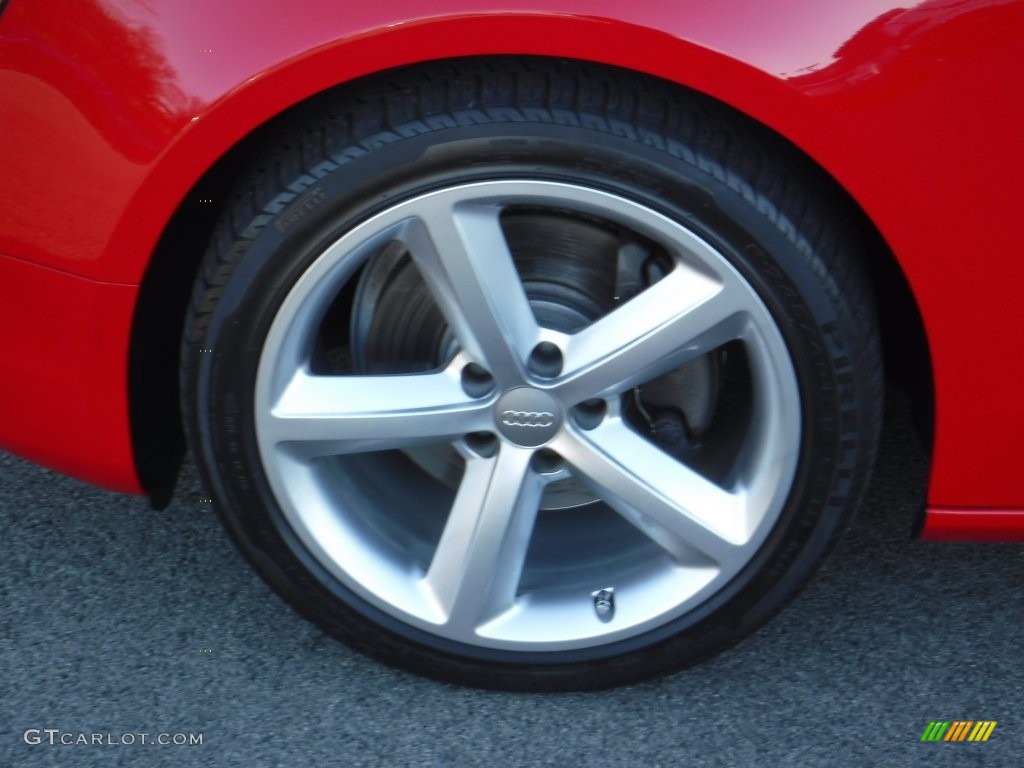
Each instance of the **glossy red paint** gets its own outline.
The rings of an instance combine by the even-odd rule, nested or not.
[[[124,361],[128,351],[125,331],[134,311],[137,287],[97,282],[0,254],[0,328],[4,328],[0,370],[0,444],[3,448],[113,490],[139,493],[141,489],[134,472],[128,425],[127,384]]]
[[[1021,540],[1020,532],[1024,524],[1024,509],[954,509],[933,507],[928,509],[920,536],[923,540],[938,541],[1008,542]]]
[[[1024,3],[995,0],[929,0],[904,9],[887,0],[835,3],[806,0],[616,3],[609,0],[418,0],[345,6],[323,1],[184,4],[170,0],[83,0],[74,4],[14,0],[0,18],[0,140],[8,150],[0,155],[0,251],[97,282],[137,284],[171,214],[203,172],[254,127],[316,92],[377,70],[438,58],[505,53],[572,57],[621,66],[675,81],[721,99],[788,138],[829,172],[864,209],[883,235],[909,279],[927,328],[935,379],[937,416],[929,504],[944,507],[1024,507],[1022,468],[1014,437],[1024,430],[1024,402],[1017,395],[1024,357],[1007,353],[1006,332],[1019,324],[1018,290],[1023,274],[1013,228],[1024,165],[1017,128],[1024,123],[1024,104],[1007,87],[1024,76]],[[76,432],[54,421],[51,431],[15,440],[0,432],[0,443],[67,471],[132,488],[135,474],[122,449],[69,459]],[[102,387],[111,370],[126,379],[128,322],[117,324],[65,373],[94,392],[99,414],[123,411],[124,386]],[[15,384],[10,396],[27,412],[44,412],[60,389]],[[41,292],[55,290],[37,279],[34,321],[62,334]],[[107,423],[109,438],[121,447],[128,429],[124,415]],[[50,356],[23,349],[25,366],[53,367]],[[0,309],[2,328],[16,319]]]

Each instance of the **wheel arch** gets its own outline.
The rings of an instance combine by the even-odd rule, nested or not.
[[[185,449],[179,402],[178,373],[181,326],[198,266],[232,184],[265,142],[291,124],[312,103],[364,77],[403,66],[427,66],[448,56],[381,67],[380,56],[365,58],[353,76],[310,93],[305,76],[315,64],[320,70],[350,46],[338,46],[280,67],[248,88],[237,90],[210,108],[167,153],[142,188],[165,185],[173,179],[179,190],[175,204],[147,257],[136,264],[142,282],[131,331],[128,367],[129,412],[136,469],[141,485],[156,507],[168,504]],[[934,402],[930,355],[921,312],[900,263],[869,215],[842,183],[804,147],[805,127],[789,133],[786,126],[806,126],[819,118],[818,133],[838,129],[806,99],[778,79],[730,57],[648,30],[637,32],[640,46],[648,42],[648,54],[642,61],[622,62],[589,48],[581,55],[556,57],[581,59],[597,66],[625,68],[644,76],[660,78],[701,98],[712,98],[740,113],[765,140],[779,143],[803,166],[802,172],[830,196],[838,216],[846,217],[865,245],[863,252],[878,291],[887,373],[911,390],[922,433],[930,443]],[[197,167],[193,152],[208,160],[182,194],[182,167]],[[147,197],[141,190],[134,203],[140,205]],[[258,109],[263,93],[273,96]],[[566,47],[581,48],[580,40]]]

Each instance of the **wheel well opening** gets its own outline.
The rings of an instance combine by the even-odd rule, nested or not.
[[[131,336],[129,359],[129,409],[137,474],[154,507],[161,508],[169,503],[185,451],[185,441],[180,409],[179,362],[183,322],[201,260],[238,178],[261,157],[260,150],[289,129],[300,129],[305,111],[339,98],[356,85],[384,74],[379,73],[335,87],[298,103],[254,129],[226,153],[194,184],[169,220],[153,252],[140,288]],[[697,91],[650,76],[629,72],[637,82],[657,82],[677,90],[685,98],[703,101],[740,117],[754,136],[779,148],[796,165],[794,171],[826,197],[838,216],[844,218],[847,231],[860,240],[865,263],[872,276],[878,308],[887,378],[910,394],[918,430],[930,456],[934,419],[932,370],[924,325],[910,287],[891,249],[863,210],[832,176],[791,142],[754,119]],[[420,63],[404,69],[438,66],[452,67],[452,60]],[[514,57],[557,66],[560,60],[534,57]],[[593,71],[616,69],[605,65],[583,64]],[[497,73],[501,61],[511,57],[490,57]]]
[[[170,502],[186,448],[180,409],[179,360],[184,318],[201,261],[235,180],[246,168],[265,130],[260,129],[248,136],[228,152],[199,179],[183,199],[168,222],[154,250],[140,287],[131,334],[128,375],[129,409],[135,465],[140,482],[155,509],[162,509]]]

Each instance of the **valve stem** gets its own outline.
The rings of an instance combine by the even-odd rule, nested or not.
[[[592,593],[595,611],[599,619],[604,622],[608,622],[612,620],[615,610],[613,588],[609,587],[596,591]]]

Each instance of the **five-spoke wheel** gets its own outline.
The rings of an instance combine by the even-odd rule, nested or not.
[[[799,391],[784,340],[757,293],[717,251],[682,225],[620,196],[566,183],[499,180],[455,186],[404,200],[344,234],[312,264],[283,301],[264,344],[256,384],[256,427],[266,475],[290,525],[333,575],[361,597],[403,621],[460,643],[534,651],[580,648],[640,634],[682,614],[728,582],[757,551],[782,508],[795,471],[800,439]],[[420,276],[421,299],[437,305],[440,346],[421,355],[437,362],[429,371],[399,373],[403,360],[387,360],[391,373],[318,373],[310,368],[320,324],[349,281],[399,250]],[[605,229],[617,241],[615,259],[587,268],[604,272],[615,291],[598,314],[577,330],[566,329],[530,303],[535,274],[524,279],[502,227],[502,217],[517,210],[531,210],[537,226],[557,233],[559,219]],[[624,411],[644,401],[644,387],[661,382],[661,410],[676,409],[684,432],[688,426],[683,392],[672,392],[672,376],[731,344],[748,368],[746,423],[726,458],[703,471],[656,438],[647,423],[633,424]],[[453,453],[456,478],[424,470],[400,452],[412,448]],[[547,487],[560,485],[579,489],[568,514],[545,500]],[[431,479],[452,497],[435,509],[420,501]],[[594,596],[603,590],[615,595],[613,617],[595,610]],[[642,264],[658,258],[657,278],[644,286]],[[405,491],[368,503],[388,483]],[[345,470],[354,455],[362,471]],[[417,544],[401,551],[395,539]],[[560,515],[558,525],[537,518]],[[438,523],[424,532],[424,517]]]

